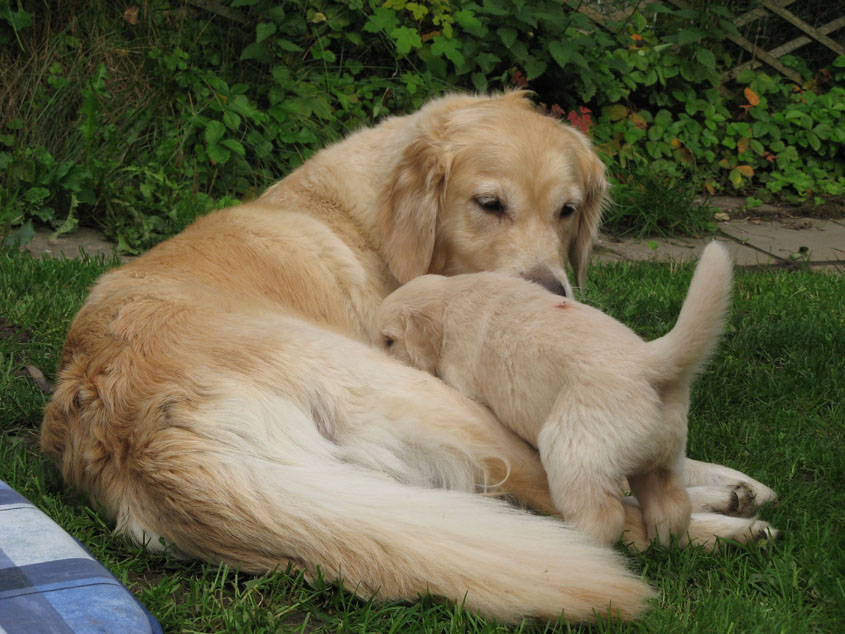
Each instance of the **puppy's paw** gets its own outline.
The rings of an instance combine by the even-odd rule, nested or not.
[[[755,493],[751,487],[745,483],[739,483],[733,485],[692,487],[687,489],[692,504],[693,512],[710,512],[739,517],[749,517],[754,514],[757,504]]]

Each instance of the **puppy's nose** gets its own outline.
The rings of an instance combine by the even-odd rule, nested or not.
[[[527,280],[539,284],[554,294],[566,297],[571,294],[571,290],[562,282],[548,269],[543,268],[541,269],[534,269],[520,276]]]

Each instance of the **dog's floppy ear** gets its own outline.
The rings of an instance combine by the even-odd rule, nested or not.
[[[419,136],[407,146],[381,194],[379,202],[379,210],[384,239],[384,256],[394,277],[402,284],[427,272],[434,252],[437,220],[440,211],[448,173],[448,161],[439,143],[421,131]]]
[[[568,259],[575,273],[576,285],[582,288],[586,281],[586,273],[592,248],[596,240],[604,208],[607,202],[607,193],[608,185],[605,174],[605,166],[590,148],[582,157],[582,167],[585,186],[585,199],[578,213],[578,225],[574,236],[569,245],[568,254]]]
[[[432,307],[420,308],[404,307],[402,317],[405,329],[404,336],[404,343],[412,365],[429,373],[434,374],[440,359],[440,352],[443,333],[442,314],[434,314]]]

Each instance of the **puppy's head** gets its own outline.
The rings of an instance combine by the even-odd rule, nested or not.
[[[443,331],[444,291],[443,285],[444,277],[436,275],[426,275],[417,278],[396,290],[384,300],[376,315],[376,323],[382,348],[391,356],[405,363],[434,374],[439,362]]]
[[[570,263],[578,285],[583,283],[592,245],[596,237],[607,188],[604,168],[584,134],[536,112],[523,93],[512,93],[496,98],[448,98],[431,103],[414,116],[414,133],[382,196],[380,210],[385,236],[385,256],[395,277],[402,283],[427,272],[447,275],[483,271],[498,271],[535,281],[560,294],[572,295],[565,264]]]

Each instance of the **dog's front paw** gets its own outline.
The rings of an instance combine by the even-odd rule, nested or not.
[[[749,517],[753,515],[758,504],[757,498],[753,489],[747,483],[739,483],[733,485],[692,487],[687,489],[692,504],[693,512],[710,512],[739,517]]]
[[[700,493],[701,506],[699,510],[716,512],[731,515],[747,516],[751,514],[754,508],[777,499],[776,493],[769,487],[739,471],[722,465],[686,459],[686,471],[688,491],[718,488],[723,489],[722,494],[714,491]],[[735,498],[731,495],[731,491],[736,494]],[[697,508],[695,500],[692,507]]]
[[[709,549],[716,548],[719,539],[731,540],[742,544],[774,540],[780,532],[767,522],[755,517],[748,518],[732,517],[716,513],[693,513],[688,533],[691,543],[704,546]]]
[[[752,541],[757,542],[775,540],[779,534],[779,530],[775,528],[768,522],[760,520],[755,517],[749,529],[750,533],[750,539],[747,541]]]
[[[777,495],[772,489],[761,483],[752,479],[740,481],[736,486],[742,487],[749,491],[752,497],[752,503],[755,508],[767,503],[777,500]]]

